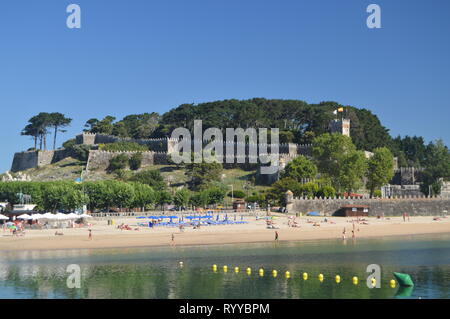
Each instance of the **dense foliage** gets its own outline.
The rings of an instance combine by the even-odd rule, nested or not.
[[[57,132],[66,132],[61,128],[63,128],[71,124],[72,119],[66,117],[62,114],[57,112],[51,113],[42,112],[37,115],[29,119],[29,124],[22,130],[21,135],[30,136],[34,139],[34,149],[38,149],[38,143],[40,150],[47,149],[47,135],[50,134],[50,130],[54,131],[53,132],[53,149],[57,148],[56,147]]]
[[[142,152],[150,150],[147,146],[138,144],[138,143],[133,142],[119,141],[121,142],[117,142],[106,144],[101,144],[99,145],[99,149],[104,151],[121,152],[131,152],[138,151]]]

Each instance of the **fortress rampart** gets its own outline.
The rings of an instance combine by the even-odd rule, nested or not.
[[[154,165],[159,165],[168,164],[168,154],[161,152],[154,152],[150,151],[146,152],[112,152],[108,151],[90,150],[89,156],[86,167],[86,171],[95,170],[106,170],[108,167],[111,159],[112,159],[120,154],[126,154],[130,159],[132,155],[137,153],[141,153],[143,157],[142,159],[141,166],[142,168]]]
[[[15,153],[11,169],[12,172],[16,172],[21,171],[32,168],[35,168],[55,163],[73,155],[71,151],[64,149],[57,149],[59,150],[37,151],[30,151]]]
[[[288,207],[288,213],[304,213],[315,211],[325,215],[330,216],[344,205],[365,205],[369,206],[369,215],[372,216],[382,215],[384,213],[385,216],[400,216],[404,213],[407,213],[411,216],[415,215],[428,216],[440,216],[445,210],[450,211],[450,198],[438,197],[412,196],[399,196],[401,197],[383,198],[320,198],[308,199],[294,198],[292,202]]]

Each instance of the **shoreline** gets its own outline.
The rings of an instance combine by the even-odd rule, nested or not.
[[[248,224],[238,225],[216,226],[203,226],[198,231],[189,228],[182,232],[177,229],[162,228],[156,229],[141,228],[137,231],[133,230],[129,231],[117,229],[113,226],[105,226],[100,220],[92,226],[93,240],[88,240],[88,228],[72,229],[63,229],[64,236],[54,236],[55,230],[27,230],[25,237],[13,237],[9,234],[0,232],[0,251],[35,251],[82,249],[135,248],[160,248],[164,247],[173,248],[177,247],[237,244],[249,244],[274,242],[275,229],[265,229],[265,222],[252,220]],[[450,234],[450,219],[443,219],[439,221],[434,221],[429,217],[413,217],[411,222],[404,222],[399,218],[392,218],[388,220],[377,220],[373,218],[368,218],[368,225],[355,224],[356,240],[370,238],[399,237],[419,235]],[[276,221],[280,242],[293,242],[336,239],[342,240],[343,227],[346,227],[347,241],[352,241],[352,224],[349,218],[332,218],[334,224],[323,223],[322,218],[308,218],[316,223],[321,223],[319,228],[301,219],[299,228],[287,227],[287,217],[278,217]],[[175,238],[175,246],[171,241],[172,233]],[[130,223],[133,219],[125,219]]]

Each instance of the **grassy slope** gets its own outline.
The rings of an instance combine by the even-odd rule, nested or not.
[[[80,176],[81,170],[85,167],[84,163],[72,158],[68,158],[59,162],[39,168],[34,168],[21,172],[29,176],[34,181],[74,180]],[[244,188],[245,183],[254,175],[255,171],[245,171],[241,169],[233,168],[235,169],[224,169],[222,175],[222,183],[228,186],[233,185],[234,190],[241,190],[247,192]],[[187,181],[184,171],[176,168],[176,166],[166,165],[154,165],[143,169],[156,169],[160,170],[165,179],[175,188],[184,186]],[[87,181],[93,181],[109,179],[116,179],[115,174],[108,174],[103,171],[91,171],[83,177]],[[256,191],[267,189],[267,186],[255,185],[250,184],[249,194]]]

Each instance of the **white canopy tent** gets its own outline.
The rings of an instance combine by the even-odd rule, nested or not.
[[[27,214],[23,214],[19,216],[18,215],[17,219],[28,220],[32,219],[33,218],[29,215]]]
[[[48,219],[52,220],[57,218],[55,216],[57,215],[50,213],[46,213],[42,215],[42,219]]]
[[[1,214],[0,215],[0,220],[9,220],[9,217],[5,216]]]

